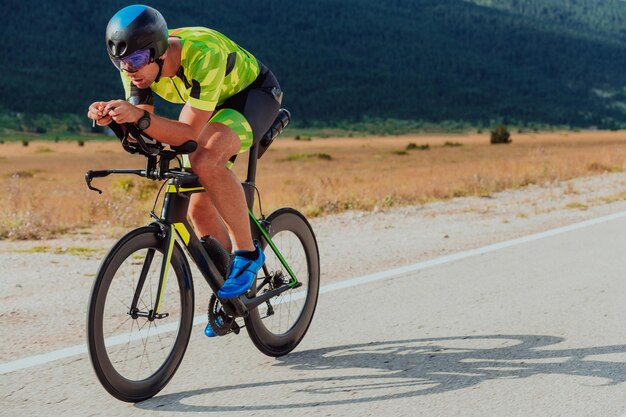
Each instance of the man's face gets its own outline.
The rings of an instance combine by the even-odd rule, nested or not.
[[[134,72],[126,72],[134,85],[138,88],[143,89],[147,88],[155,81],[159,71],[159,67],[157,63],[153,62],[144,66],[138,70]]]
[[[155,80],[158,74],[159,67],[151,57],[151,54],[149,50],[138,50],[121,59],[111,58],[114,64],[118,69],[127,73],[133,84],[139,88],[148,88],[151,83]]]

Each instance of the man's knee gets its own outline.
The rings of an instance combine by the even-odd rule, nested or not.
[[[205,150],[205,148],[200,146],[200,141],[197,150],[189,155],[189,161],[191,162],[191,166],[197,169],[206,163],[211,161],[211,154]]]
[[[217,157],[209,152],[203,151],[197,151],[189,155],[191,166],[194,172],[203,180],[206,186],[206,181],[211,182],[211,179],[219,176],[228,170],[227,165],[228,160],[221,157]]]
[[[203,129],[197,140],[198,144],[198,149],[189,156],[193,166],[194,159],[200,162],[205,161],[213,162],[217,165],[223,166],[232,156],[237,154],[241,147],[241,141],[235,132],[228,127],[220,123],[208,123]]]

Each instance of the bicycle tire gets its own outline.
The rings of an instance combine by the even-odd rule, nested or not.
[[[132,317],[129,308],[137,288],[136,270],[146,268],[146,278],[138,293],[138,305],[148,311],[154,296],[154,280],[151,268],[143,266],[149,256],[156,271],[156,288],[160,273],[163,251],[163,240],[159,237],[160,227],[148,226],[133,230],[122,238],[111,250],[102,263],[92,288],[87,317],[87,334],[89,355],[96,374],[104,388],[113,396],[123,401],[134,402],[142,401],[156,395],[171,380],[182,360],[188,344],[193,323],[194,297],[190,268],[180,245],[175,244],[169,264],[169,272],[165,287],[166,292],[178,291],[179,297],[163,294],[160,312],[170,314],[162,320],[171,322],[167,325],[160,319],[150,321],[147,317]],[[131,327],[130,333],[106,336],[107,331],[118,332],[120,326]],[[131,363],[133,368],[138,360],[137,373],[128,369]],[[114,328],[110,321],[120,320],[120,325]],[[155,361],[151,354],[162,358]],[[149,369],[144,370],[144,358]],[[151,328],[153,339],[149,341]],[[132,332],[136,326],[136,335]]]
[[[264,304],[250,311],[245,323],[249,336],[256,347],[264,354],[275,357],[283,356],[293,350],[301,341],[310,326],[316,307],[319,291],[320,272],[318,247],[312,228],[304,216],[294,209],[284,208],[274,212],[266,218],[270,225],[268,234],[273,242],[297,277],[302,286],[286,291],[270,300],[274,313],[269,316]],[[275,272],[280,271],[288,280],[289,274],[271,248],[263,235],[259,232],[258,239],[266,256],[265,271]],[[253,285],[250,291],[254,296],[257,292],[257,285]],[[262,271],[257,278],[257,284],[263,279],[260,275],[266,275]],[[295,317],[294,323],[289,323],[290,317]]]

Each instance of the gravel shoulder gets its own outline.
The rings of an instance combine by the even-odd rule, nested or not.
[[[626,173],[608,174],[502,192],[486,198],[462,198],[416,206],[375,210],[371,212],[352,212],[311,220],[312,225],[317,235],[322,263],[322,284],[379,271],[515,238],[609,214],[626,210]],[[0,323],[3,335],[0,352],[0,363],[60,348],[84,343],[85,317],[90,288],[101,259],[116,239],[96,229],[45,241],[0,241]],[[197,307],[202,310],[209,297],[208,285],[201,279],[195,279]]]

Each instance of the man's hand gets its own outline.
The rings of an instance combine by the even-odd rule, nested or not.
[[[144,110],[141,109],[123,100],[114,100],[107,103],[104,109],[107,115],[113,120],[118,123],[135,123],[144,115]]]
[[[112,119],[106,112],[105,108],[108,102],[95,102],[90,105],[88,110],[87,117],[93,120],[100,126],[105,126],[111,123]]]

